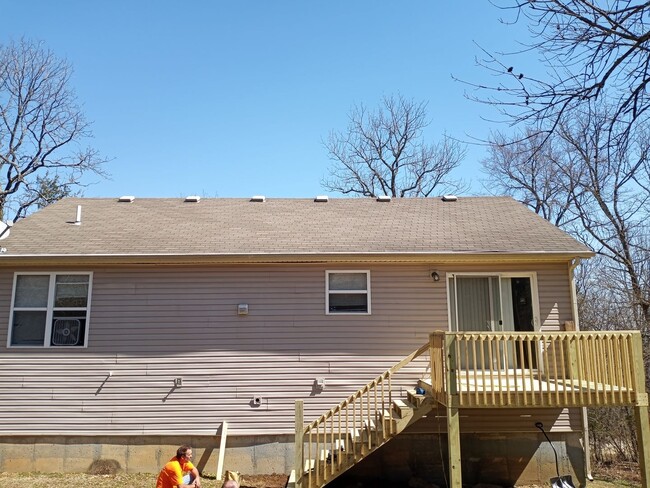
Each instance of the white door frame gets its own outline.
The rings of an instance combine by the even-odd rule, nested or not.
[[[448,314],[448,331],[455,331],[456,324],[452,324],[451,295],[453,293],[454,299],[453,301],[456,308],[453,315],[457,320],[458,315],[457,306],[458,308],[456,288],[452,289],[450,285],[451,278],[467,276],[484,277],[495,276],[499,278],[499,284],[502,278],[529,278],[531,285],[531,292],[533,315],[533,327],[535,332],[541,331],[541,326],[537,279],[537,272],[531,271],[508,271],[506,272],[450,272],[446,273],[448,298],[447,302]],[[501,296],[499,302],[501,307],[503,306]],[[503,310],[501,310],[501,317],[503,317]]]

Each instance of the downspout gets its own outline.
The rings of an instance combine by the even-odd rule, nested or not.
[[[593,481],[593,478],[591,470],[590,453],[588,418],[587,407],[581,407],[581,420],[583,432],[583,443],[585,459],[585,475],[589,481]],[[574,271],[581,261],[582,260],[578,257],[569,262],[569,268],[570,288],[572,307],[572,313],[576,331],[580,331],[577,296],[575,282]]]

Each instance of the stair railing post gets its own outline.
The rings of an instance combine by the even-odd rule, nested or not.
[[[294,453],[294,464],[296,484],[296,488],[301,488],[302,484],[304,460],[304,406],[302,400],[296,400],[295,405],[295,430]]]

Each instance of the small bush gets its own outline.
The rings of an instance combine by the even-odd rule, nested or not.
[[[88,470],[88,474],[95,475],[114,475],[122,471],[120,463],[116,460],[112,459],[100,459],[93,461]]]

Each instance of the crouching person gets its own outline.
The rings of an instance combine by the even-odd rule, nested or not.
[[[191,463],[192,455],[192,448],[186,444],[178,448],[178,449],[175,457],[165,464],[160,473],[157,480],[156,488],[201,488],[201,482],[197,468]]]

